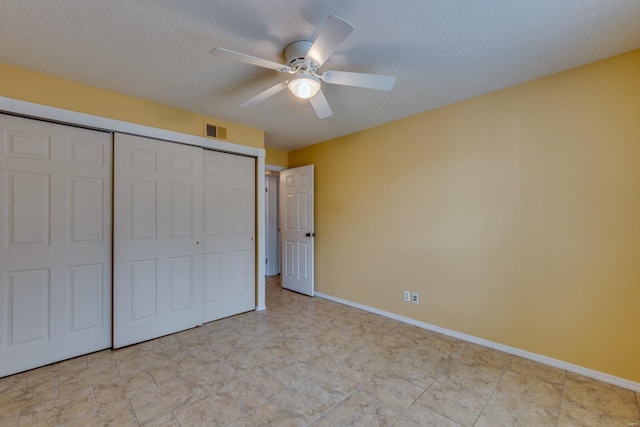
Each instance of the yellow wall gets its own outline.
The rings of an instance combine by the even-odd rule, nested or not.
[[[264,148],[264,131],[208,117],[144,100],[32,71],[0,63],[0,92],[2,96],[55,107],[139,124],[199,136],[204,136],[204,122],[210,123],[227,128],[227,141],[248,146],[260,148]]]
[[[265,148],[266,153],[265,164],[269,165],[285,167],[285,169],[288,165],[288,152],[271,148]]]
[[[316,174],[316,291],[639,382],[640,372],[640,49],[626,54],[289,153],[289,167],[314,163]],[[419,291],[420,305],[402,302],[402,290]]]

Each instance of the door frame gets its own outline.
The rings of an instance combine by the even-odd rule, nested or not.
[[[265,192],[257,190],[265,188],[265,150],[261,148],[256,148],[214,139],[201,137],[122,121],[63,109],[0,96],[0,112],[37,119],[41,119],[57,123],[78,126],[96,130],[122,133],[163,140],[168,142],[191,145],[256,158],[256,259],[256,311],[266,310],[265,297],[265,264],[257,260],[264,260],[266,255],[265,234]]]
[[[277,247],[278,255],[278,269],[280,275],[281,271],[282,263],[281,256],[282,250],[281,245],[280,230],[278,233],[278,242]],[[269,171],[270,172],[280,172],[287,169],[286,167],[267,164],[265,166],[265,172]],[[279,230],[280,226],[280,206],[279,193],[276,199],[277,212],[278,230]],[[267,229],[266,219],[267,209],[267,204],[265,200],[265,207],[263,213],[264,218],[265,216],[265,244],[266,245],[267,235],[266,237]],[[266,247],[265,247],[265,259],[267,255]],[[265,174],[265,189],[266,187],[266,173]],[[265,266],[265,276],[266,274],[266,264]]]

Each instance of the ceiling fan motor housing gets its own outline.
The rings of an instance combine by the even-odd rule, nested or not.
[[[313,43],[310,41],[298,41],[290,43],[285,49],[284,54],[286,60],[286,64],[290,67],[292,71],[296,72],[303,71],[307,69],[313,67],[309,67],[310,64],[305,64],[305,58],[307,54]]]

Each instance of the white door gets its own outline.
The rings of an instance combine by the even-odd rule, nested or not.
[[[0,115],[0,209],[2,221],[0,234],[0,377],[76,356],[111,347],[111,170],[112,134],[10,116]]]
[[[256,309],[255,294],[255,259],[255,159],[226,153],[204,150],[204,171],[203,192],[204,214],[203,258],[204,294],[203,320],[206,322]]]
[[[310,296],[314,296],[314,173],[313,164],[281,171],[280,176],[280,189],[281,199],[280,208],[282,222],[281,226],[282,244],[282,286],[287,289],[302,293]]]
[[[272,276],[280,273],[280,259],[279,255],[280,251],[279,214],[278,210],[279,192],[279,178],[276,176],[266,176],[265,182],[266,186],[265,211],[265,231],[266,267],[265,265],[266,276]]]
[[[202,254],[200,242],[202,225],[202,148],[120,134],[115,134],[114,165],[114,347],[121,347],[193,327],[201,324],[202,309],[201,298],[201,264]]]

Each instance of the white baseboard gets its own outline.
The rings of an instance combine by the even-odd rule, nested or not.
[[[512,347],[459,332],[437,326],[396,314],[322,293],[316,292],[316,296],[339,303],[389,318],[415,326],[493,349],[541,363],[618,386],[638,392],[640,392],[640,383],[569,363],[564,361]]]

